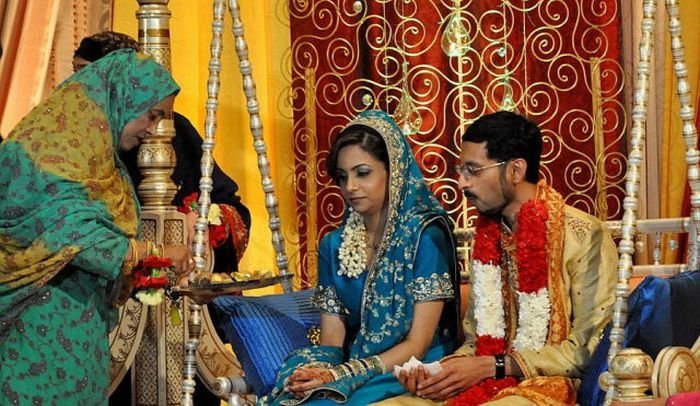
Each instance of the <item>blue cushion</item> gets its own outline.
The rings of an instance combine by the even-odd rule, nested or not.
[[[224,336],[223,338],[231,344],[244,372],[247,381],[257,396],[267,395],[272,389],[280,366],[286,357],[295,349],[310,345],[307,334],[309,328],[320,324],[320,312],[311,304],[312,288],[290,293],[258,297],[228,296],[218,297],[212,302],[221,312],[218,326]]]
[[[691,346],[700,333],[700,319],[693,314],[700,304],[700,270],[680,274],[666,279],[653,276],[646,277],[631,294],[628,300],[628,319],[625,328],[625,337],[624,348],[633,347],[641,349],[653,358],[666,346]],[[578,401],[582,406],[603,405],[605,394],[598,384],[598,377],[608,369],[607,356],[610,347],[609,336],[611,327],[609,324],[597,349],[592,355],[580,388]]]

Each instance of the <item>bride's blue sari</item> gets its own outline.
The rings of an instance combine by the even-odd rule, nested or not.
[[[314,299],[321,311],[342,317],[347,328],[344,348],[321,346],[304,348],[293,353],[281,367],[276,386],[271,395],[260,400],[260,404],[291,405],[300,403],[317,405],[342,403],[354,405],[365,405],[405,393],[404,389],[390,371],[384,374],[369,372],[329,383],[311,392],[303,399],[296,399],[283,389],[285,380],[301,365],[336,365],[351,359],[360,359],[383,353],[403,341],[411,330],[415,303],[438,300],[446,300],[441,320],[423,362],[435,361],[452,352],[455,346],[458,324],[458,304],[455,296],[457,281],[455,246],[452,236],[452,223],[426,184],[409,146],[402,133],[390,117],[381,111],[365,111],[347,125],[369,126],[381,135],[387,147],[389,158],[389,206],[384,234],[373,265],[357,278],[338,275],[339,261],[338,253],[345,224],[322,239],[319,250],[319,280]]]

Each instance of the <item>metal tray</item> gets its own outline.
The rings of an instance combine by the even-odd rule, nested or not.
[[[259,279],[254,279],[243,281],[237,281],[225,283],[212,283],[201,285],[185,286],[177,286],[172,288],[173,291],[190,298],[199,304],[205,304],[210,302],[215,298],[219,296],[234,294],[246,290],[255,289],[270,286],[281,283],[292,278],[294,275],[288,274]]]

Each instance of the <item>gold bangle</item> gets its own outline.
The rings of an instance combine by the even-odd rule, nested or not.
[[[137,240],[133,240],[134,242],[133,251],[133,255],[132,260],[136,263],[138,263],[140,259],[139,254],[138,242]]]
[[[134,264],[130,261],[124,261],[121,267],[121,271],[122,277],[128,277],[131,275],[134,268]]]
[[[332,368],[328,368],[332,376],[334,381],[337,381],[341,379],[341,373],[334,367]]]
[[[367,359],[368,362],[371,368],[376,372],[380,374],[385,374],[387,371],[386,367],[383,361],[378,355],[375,355],[368,358]]]
[[[353,373],[351,369],[347,363],[342,363],[337,365],[332,368],[330,368],[331,372],[331,373],[336,381],[342,379],[353,376]]]
[[[121,271],[122,275],[126,277],[130,276],[136,263],[135,256],[138,251],[136,243],[134,239],[129,239],[129,244],[127,258],[123,262],[121,267]]]

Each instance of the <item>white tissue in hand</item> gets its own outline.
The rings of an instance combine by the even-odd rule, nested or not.
[[[395,365],[394,368],[393,374],[397,379],[401,371],[405,371],[408,373],[414,368],[418,366],[422,365],[427,372],[431,375],[434,375],[440,372],[442,368],[439,361],[435,361],[430,363],[425,364],[418,360],[413,356],[401,366]]]

